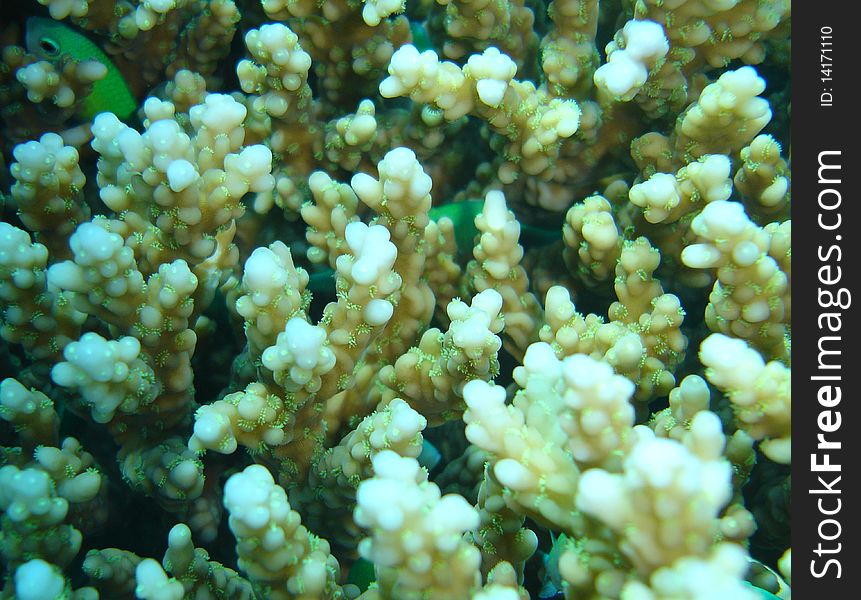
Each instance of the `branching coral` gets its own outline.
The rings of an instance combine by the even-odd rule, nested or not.
[[[790,3],[776,0],[603,2],[575,0],[532,1],[235,0],[37,0],[4,21],[0,87],[3,221],[0,225],[0,547],[0,598],[232,598],[525,600],[557,594],[572,599],[749,598],[747,560],[770,560],[754,534],[762,499],[789,488],[788,480],[757,484],[758,469],[790,462],[791,172],[783,112],[788,66],[770,50],[789,43]],[[105,104],[103,91],[116,85],[124,100]]]

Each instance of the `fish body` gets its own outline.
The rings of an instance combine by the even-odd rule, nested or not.
[[[485,200],[473,199],[460,202],[451,203],[435,206],[429,212],[430,219],[437,221],[446,216],[453,221],[455,237],[459,253],[472,253],[475,238],[479,233],[475,223],[475,217],[482,212]],[[521,232],[520,243],[526,247],[539,247],[562,239],[561,227],[554,229],[546,229],[528,224],[520,223]]]
[[[413,45],[421,52],[433,49],[433,45],[428,34],[426,29],[421,22],[410,21],[410,25],[413,41]]]
[[[453,222],[455,238],[459,253],[464,254],[471,253],[475,236],[479,233],[474,223],[475,217],[481,212],[483,205],[483,200],[468,200],[463,202],[449,203],[430,208],[429,214],[430,218],[437,222],[444,217],[448,217]]]
[[[93,83],[91,92],[84,100],[78,116],[89,121],[101,112],[113,112],[120,120],[126,120],[136,111],[138,104],[125,79],[119,70],[101,48],[88,37],[74,28],[53,19],[40,17],[31,17],[27,20],[26,43],[29,52],[42,59],[50,61],[64,55],[68,55],[78,62],[95,60],[103,64],[107,70],[107,75],[102,79]]]

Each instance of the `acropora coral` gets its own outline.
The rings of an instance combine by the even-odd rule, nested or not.
[[[31,0],[2,3],[0,37],[0,338],[0,599],[103,599],[677,600],[789,598],[789,472],[791,439],[790,7],[789,0]]]

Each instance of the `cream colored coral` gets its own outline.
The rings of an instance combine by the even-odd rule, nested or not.
[[[473,252],[476,259],[467,266],[467,273],[472,279],[472,285],[479,291],[493,289],[501,294],[503,302],[502,311],[505,321],[505,339],[509,342],[507,349],[515,356],[521,356],[531,342],[536,341],[542,311],[537,299],[529,290],[528,274],[520,264],[523,256],[523,249],[518,242],[520,233],[520,223],[506,205],[505,197],[502,192],[493,190],[486,194],[482,211],[474,220],[481,237]]]
[[[361,320],[372,327],[384,324],[391,318],[394,306],[386,297],[399,288],[402,282],[401,278],[393,269],[397,255],[397,248],[391,243],[389,230],[379,225],[369,226],[362,223],[352,223],[345,228],[345,236],[352,254],[339,256],[336,264],[339,273],[345,280],[355,284],[350,287],[350,295],[360,302],[361,309]],[[360,290],[368,290],[368,299],[360,300]]]
[[[16,146],[13,152],[16,162],[11,165],[10,171],[16,182],[12,185],[11,194],[17,204],[21,221],[30,231],[38,232],[38,239],[52,250],[52,255],[68,256],[67,240],[78,225],[89,220],[90,211],[82,192],[86,179],[79,166],[79,153],[74,147],[66,146],[59,135],[47,132],[37,141],[32,141]]]
[[[158,264],[178,258],[187,260],[192,269],[219,249],[216,235],[230,230],[232,222],[245,211],[240,199],[247,193],[270,195],[274,186],[271,151],[263,145],[243,146],[245,134],[242,123],[247,113],[246,107],[228,95],[208,94],[203,104],[192,106],[189,112],[192,135],[185,133],[175,119],[167,116],[172,107],[154,102],[144,104],[148,127],[143,134],[121,123],[110,113],[100,114],[93,124],[93,147],[100,153],[99,178],[101,200],[116,213],[123,213],[135,239],[134,247],[144,260],[138,259],[138,268],[155,272]]]
[[[674,175],[667,173],[655,173],[648,180],[633,186],[629,192],[629,198],[632,203],[644,210],[644,218],[651,223],[669,223],[677,221],[683,216],[697,209],[702,205],[715,201],[728,200],[732,192],[732,182],[730,178],[730,160],[724,155],[713,154],[700,157],[697,161],[689,163]]]
[[[401,147],[390,150],[378,164],[379,180],[363,173],[356,174],[351,181],[351,186],[360,200],[382,216],[387,227],[395,239],[404,238],[409,233],[418,236],[428,221],[427,212],[430,208],[432,180],[424,171],[414,152],[407,148]]]
[[[622,588],[632,569],[631,564],[619,550],[615,541],[606,530],[597,529],[597,534],[573,537],[564,534],[559,536],[551,550],[553,554],[550,559],[556,561],[558,572],[553,575],[554,584],[565,589],[565,599],[570,600],[585,598],[618,598]]]
[[[180,584],[177,590],[181,599],[191,595],[201,600],[214,600],[219,597],[235,598],[239,600],[249,600],[254,597],[254,590],[250,582],[231,569],[215,561],[209,560],[209,554],[202,548],[195,548],[189,526],[179,522],[168,532],[168,545],[161,563],[171,575],[168,585]],[[153,577],[163,582],[167,574],[162,571],[163,576]],[[150,559],[145,559],[137,568],[139,574],[143,563]],[[155,600],[163,600],[161,595],[155,594]],[[151,567],[154,574],[157,563]],[[138,584],[143,583],[138,575]]]
[[[500,295],[488,290],[475,295],[469,307],[463,302],[456,299],[449,304],[447,311],[451,322],[447,333],[452,345],[458,351],[452,354],[446,353],[448,362],[446,369],[451,373],[464,372],[466,365],[470,365],[470,370],[479,375],[493,374],[492,362],[499,347],[499,341],[495,334],[499,333],[503,325],[503,318],[500,314]]]
[[[76,25],[90,32],[103,34],[111,39],[111,44],[105,49],[109,55],[122,53],[129,62],[124,64],[134,65],[134,77],[153,85],[158,82],[168,63],[182,52],[183,43],[200,22],[201,13],[198,3],[193,0],[136,0],[125,4],[118,11],[116,6],[91,0],[41,0],[42,4],[47,5],[53,18],[60,20],[72,15]]]
[[[329,543],[308,532],[301,523],[299,514],[292,510],[284,490],[276,484],[268,470],[260,465],[252,465],[228,478],[224,491],[224,504],[230,514],[229,525],[237,541],[236,547],[239,567],[274,600],[305,600],[340,597],[338,561],[329,553]]]
[[[723,456],[732,463],[734,498],[724,511],[719,524],[721,540],[743,543],[753,534],[756,528],[756,523],[753,516],[744,506],[740,488],[746,483],[756,459],[756,454],[753,446],[754,442],[745,431],[738,429],[728,438]],[[696,375],[688,375],[669,395],[670,407],[652,415],[649,425],[658,437],[665,437],[684,442],[696,415],[709,409],[710,401],[710,389],[705,380]]]
[[[77,439],[69,437],[62,440],[58,447],[53,445],[39,446],[34,453],[34,464],[49,474],[54,481],[56,494],[74,504],[81,504],[93,501],[108,482],[95,466],[95,460],[93,456],[84,450]]]
[[[765,362],[760,354],[741,340],[731,338],[721,334],[713,334],[704,340],[700,348],[700,359],[707,368],[706,375],[709,381],[727,394],[732,405],[739,426],[757,440],[764,440],[760,446],[765,455],[777,462],[789,464],[791,457],[791,390],[790,385],[791,371],[778,361]]]
[[[690,427],[690,423],[695,415],[709,408],[710,396],[709,388],[705,381],[697,375],[688,375],[674,388],[669,393],[669,407],[653,415],[650,426],[658,437],[667,437],[681,441]]]
[[[507,506],[505,502],[505,488],[494,478],[488,474],[485,466],[485,475],[480,484],[476,506],[479,512],[480,524],[474,536],[475,542],[482,551],[482,573],[491,574],[498,568],[497,577],[501,576],[507,569],[511,569],[515,582],[522,579],[524,565],[534,554],[538,546],[538,537],[534,531],[525,526],[525,516]],[[490,591],[486,585],[483,592]]]
[[[578,353],[591,354],[593,344],[597,342],[596,331],[604,324],[604,320],[599,316],[593,313],[583,315],[579,313],[571,299],[570,292],[565,287],[556,285],[549,288],[545,298],[545,322],[539,333],[540,340],[551,345],[558,356],[561,357]]]
[[[642,91],[635,100],[649,117],[674,116],[699,94],[704,73],[717,68],[722,68],[737,60],[749,65],[762,63],[769,49],[777,63],[782,48],[789,45],[791,14],[789,0],[737,0],[714,2],[703,0],[668,2],[661,0],[640,0],[634,4],[634,19],[649,20],[662,24],[670,46],[667,56],[654,66]]]
[[[33,467],[21,469],[13,465],[0,466],[0,507],[4,512],[4,530],[8,533],[3,537],[8,542],[4,550],[4,560],[14,567],[25,560],[43,557],[51,560],[53,564],[64,567],[74,558],[81,547],[82,533],[66,522],[69,510],[69,501],[56,493],[54,483],[49,474],[41,469]]]
[[[487,121],[495,132],[507,138],[506,161],[500,168],[498,174],[503,183],[512,183],[519,172],[546,177],[550,175],[562,141],[575,133],[579,125],[580,109],[575,101],[547,97],[546,92],[536,89],[533,83],[514,80],[517,65],[493,46],[481,53],[472,55],[463,69],[450,62],[440,62],[435,52],[428,50],[420,54],[413,45],[404,45],[391,57],[389,76],[380,85],[380,93],[385,97],[409,96],[414,102],[432,104],[442,110],[446,120],[453,121],[467,114],[473,114]]]
[[[306,0],[299,2],[291,2],[288,0],[262,0],[261,4],[266,13],[271,19],[278,20],[285,20],[291,16],[306,16],[314,4]]]
[[[728,322],[752,295],[783,311],[770,357],[789,358],[790,224],[766,222],[784,216],[790,174],[767,137],[752,138],[781,92],[740,70],[711,84],[724,70],[702,70],[714,58],[748,61],[764,51],[786,54],[787,0],[552,0],[422,0],[401,17],[402,0],[262,0],[263,13],[242,15],[248,50],[238,72],[239,92],[207,94],[231,84],[211,69],[226,55],[239,15],[237,0],[130,0],[125,3],[42,0],[97,37],[134,89],[151,89],[137,133],[111,116],[95,120],[94,154],[79,159],[50,135],[19,148],[13,196],[6,198],[34,237],[0,223],[0,296],[3,340],[23,345],[10,358],[21,384],[0,384],[0,413],[52,437],[55,417],[39,390],[64,395],[71,410],[114,438],[123,480],[211,542],[218,538],[223,481],[252,461],[259,465],[234,477],[225,492],[242,566],[255,581],[231,590],[183,525],[171,532],[163,564],[106,551],[87,570],[106,597],[135,595],[132,573],[141,562],[141,597],[354,597],[326,547],[299,525],[331,539],[335,555],[354,561],[359,538],[378,569],[366,599],[439,597],[526,600],[537,579],[517,584],[537,545],[527,528],[550,528],[554,541],[546,574],[569,599],[734,596],[742,584],[739,556],[716,552],[721,541],[743,544],[753,522],[737,503],[754,448],[747,430],[762,425],[761,449],[770,457],[784,449],[788,436],[768,419],[745,421],[720,452],[714,430],[704,432],[710,388],[692,372],[684,353],[689,324],[674,290],[693,308],[700,297],[679,257],[717,249],[727,264],[697,267],[698,281],[737,287],[707,310]],[[759,257],[785,275],[786,287],[741,290],[750,273],[733,261],[744,254],[690,228],[698,211],[728,200],[734,173],[738,195],[761,230],[754,236]],[[99,499],[89,457],[52,439],[34,454],[61,498]],[[630,18],[608,62],[637,63],[616,89],[638,106],[612,102],[593,85],[600,3],[601,38]],[[68,596],[75,594],[58,570],[6,556],[7,547],[40,541],[43,531],[21,536],[3,506],[3,551],[12,595],[30,568]],[[429,424],[452,487],[435,492],[412,460],[375,470],[373,462],[388,451],[415,458]],[[76,110],[78,87],[74,102],[60,110],[46,95],[38,108],[26,101],[7,131],[14,140],[37,113],[51,129]],[[471,224],[427,217],[475,206],[486,193],[475,263],[466,270]],[[600,497],[590,469],[598,469],[623,490],[625,511]],[[4,452],[5,461],[25,471],[36,440],[21,430],[21,451]],[[14,76],[30,56],[0,74],[11,101],[25,100],[27,91]],[[671,42],[664,57],[661,36],[632,34],[649,19]],[[385,490],[360,499],[356,520],[349,522],[359,484]],[[412,34],[420,45],[426,31],[439,56],[405,44]],[[567,211],[564,243],[546,225]],[[624,155],[632,137],[656,129],[635,144],[633,173]],[[671,407],[651,421],[648,410],[669,393]],[[194,365],[215,364],[222,371],[192,377]],[[67,375],[74,385],[43,385],[53,365],[57,384]],[[465,500],[439,501],[451,489],[463,490]],[[68,514],[91,522],[89,505]],[[658,440],[631,425],[650,422]],[[36,217],[36,204],[63,209]],[[465,410],[467,450],[457,422]],[[100,217],[77,215],[86,204]],[[113,350],[110,369],[96,369]],[[736,473],[724,486],[726,462]]]
[[[133,250],[125,245],[122,236],[107,229],[110,225],[105,218],[97,218],[92,221],[81,223],[69,239],[73,259],[53,264],[48,270],[48,282],[59,289],[75,292],[73,299],[75,306],[84,312],[98,315],[112,323],[126,327],[132,324],[136,311],[144,302],[144,276],[137,270]]]
[[[595,71],[593,79],[598,89],[606,93],[616,101],[627,101],[633,98],[645,83],[650,69],[667,54],[669,47],[663,28],[659,23],[647,20],[632,20],[627,22],[617,35],[606,47],[607,62]]]
[[[132,487],[154,498],[164,509],[181,514],[190,506],[190,501],[194,500],[202,495],[205,478],[203,464],[186,446],[184,440],[178,436],[172,436],[161,443],[134,447],[130,445],[123,446],[117,456],[122,475]]]
[[[690,162],[706,154],[717,154],[732,155],[750,142],[771,119],[772,113],[767,100],[758,96],[765,91],[765,82],[753,67],[747,66],[733,71],[726,71],[714,82],[705,87],[697,100],[681,117],[676,130],[675,150],[678,155],[685,157],[685,162]]]
[[[135,595],[144,600],[182,600],[185,594],[183,586],[179,581],[167,575],[158,562],[150,558],[140,561],[135,570]]]
[[[537,37],[533,29],[534,15],[531,9],[521,0],[515,0],[508,2],[495,2],[491,0],[437,0],[437,4],[445,6],[445,16],[442,20],[445,33],[442,51],[447,58],[457,60],[471,53],[482,52],[493,44],[498,45],[500,50],[515,60],[521,68],[528,59],[537,41]]]
[[[499,191],[491,191],[486,194],[482,211],[476,218],[476,226],[482,235],[477,248],[477,259],[485,275],[497,281],[507,280],[510,272],[517,267],[523,255],[523,249],[518,243],[520,225],[513,213],[507,207],[504,194]],[[524,278],[526,273],[520,273]]]
[[[457,494],[442,495],[436,484],[427,481],[427,475],[415,459],[398,456],[394,451],[384,450],[373,458],[374,476],[359,485],[354,519],[358,525],[369,530],[370,535],[359,543],[359,553],[376,564],[378,573],[377,581],[384,598],[456,600],[467,597],[480,583],[480,552],[462,537],[464,533],[475,529],[479,523],[478,512]]]
[[[275,380],[287,392],[305,391],[313,394],[321,388],[321,376],[325,376],[335,365],[335,355],[328,346],[325,329],[310,324],[298,317],[293,317],[286,324],[283,331],[279,333],[275,344],[263,351],[262,362],[265,367],[273,372]]]
[[[283,400],[260,383],[251,384],[246,391],[255,396],[272,396],[277,402],[263,432],[257,430],[255,423],[245,426],[252,433],[244,442],[236,429],[244,426],[234,406],[242,399],[242,393],[201,409],[190,446],[196,449],[210,448],[229,453],[234,451],[238,442],[254,448],[269,446],[284,468],[301,470],[308,467],[323,442],[327,429],[334,435],[351,408],[343,409],[343,391],[349,388],[356,364],[374,337],[392,316],[394,295],[401,287],[401,279],[393,270],[398,250],[389,240],[389,231],[381,225],[369,226],[361,222],[352,222],[344,228],[349,253],[338,256],[336,280],[339,300],[328,305],[319,326],[312,326],[296,315],[283,326],[287,333],[272,339],[274,321],[286,318],[280,311],[291,307],[292,303],[257,312],[258,323],[269,333],[259,338],[270,345],[262,351],[263,377],[268,373],[283,390]],[[260,303],[271,303],[275,296],[283,293],[282,276],[273,282],[271,278],[273,252],[261,254],[261,269],[254,268],[252,273],[261,285]],[[255,313],[253,295],[246,295],[238,307],[250,315]],[[327,404],[312,401],[318,394]]]
[[[720,201],[709,204],[692,222],[691,228],[697,234],[699,243],[690,245],[683,250],[681,257],[686,266],[697,269],[717,269],[717,280],[711,293],[706,311],[706,322],[711,330],[748,340],[769,357],[782,357],[785,353],[785,339],[788,327],[789,273],[791,255],[787,252],[788,244],[780,243],[784,253],[771,253],[772,238],[780,231],[774,228],[761,228],[749,220],[741,203]],[[785,232],[779,239],[787,243],[788,221]]]
[[[141,343],[136,339],[128,336],[115,340],[107,340],[94,332],[87,332],[78,340],[67,345],[63,354],[66,360],[55,365],[50,375],[57,385],[77,389],[84,404],[90,408],[92,418],[99,423],[106,423],[112,420],[117,412],[128,415],[141,411],[154,400],[159,388],[151,368],[140,358]]]
[[[69,108],[74,106],[76,102],[80,103],[90,90],[92,84],[105,78],[107,74],[107,67],[96,59],[56,65],[62,69],[58,72],[54,64],[47,61],[38,61],[16,70],[16,78],[27,90],[27,97],[31,102],[40,103],[49,98],[58,108]]]
[[[240,61],[237,66],[237,75],[244,92],[251,94],[245,101],[249,109],[249,117],[254,121],[261,137],[266,139],[267,145],[275,154],[274,175],[276,183],[276,194],[258,197],[254,205],[256,212],[265,213],[274,205],[293,213],[299,210],[303,201],[303,179],[313,168],[317,168],[318,152],[322,151],[323,129],[313,118],[314,112],[310,87],[307,82],[311,66],[311,56],[305,51],[296,33],[282,23],[271,23],[249,31],[244,39],[253,59]]]
[[[166,76],[173,77],[180,69],[187,69],[197,75],[202,81],[204,76],[209,82],[218,82],[221,74],[219,70],[221,61],[230,52],[232,40],[237,31],[241,15],[234,0],[211,0],[207,5],[205,11],[185,25],[183,32],[185,39],[184,43],[178,44],[176,55],[166,69]]]
[[[653,275],[660,262],[660,253],[648,243],[647,239],[642,237],[624,244],[617,268],[614,287],[618,301],[613,303],[607,311],[612,323],[624,323],[627,328],[638,335],[647,353],[634,380],[638,387],[638,398],[645,394],[656,395],[667,392],[675,383],[674,373],[677,365],[682,361],[688,340],[681,330],[685,314],[678,297],[673,294],[664,293],[663,287]],[[611,356],[611,364],[617,365]]]
[[[563,255],[568,269],[587,285],[591,285],[608,280],[614,274],[617,261],[621,253],[622,243],[622,236],[616,223],[610,203],[604,196],[594,195],[572,206],[566,213],[563,228],[563,238],[566,247]]]
[[[359,481],[369,478],[372,474],[371,465],[373,457],[384,449],[395,451],[400,456],[414,458],[418,458],[422,448],[422,433],[428,421],[401,399],[395,399],[384,408],[364,418],[357,428],[349,433],[341,442],[325,455],[318,464],[317,474],[323,484],[323,476],[333,479],[339,487],[349,486],[355,488]],[[322,488],[323,497],[327,498],[335,490]]]
[[[74,260],[52,264],[48,274],[49,282],[61,289],[74,292],[72,299],[75,306],[101,317],[124,331],[133,332],[136,338],[127,337],[124,348],[137,343],[136,356],[141,353],[140,363],[129,372],[115,375],[117,384],[129,377],[127,393],[133,394],[125,399],[109,394],[94,408],[94,416],[100,423],[112,420],[113,411],[122,404],[121,412],[146,414],[163,427],[177,422],[183,418],[189,405],[192,380],[191,359],[196,343],[196,335],[189,323],[194,307],[194,294],[198,288],[198,280],[184,260],[163,264],[144,283],[142,274],[137,270],[133,250],[124,244],[122,235],[111,230],[118,223],[99,218],[79,226],[70,241]],[[73,385],[68,367],[55,367],[54,377],[62,385]],[[85,334],[87,352],[99,352],[93,334]],[[153,395],[158,397],[157,408],[142,409],[153,401]],[[84,392],[84,399],[89,402],[102,392],[97,392],[95,396]],[[80,365],[95,364],[91,358],[79,360]],[[141,432],[142,421],[137,423],[136,431]]]
[[[361,482],[373,476],[372,459],[380,452],[386,450],[394,451],[400,456],[418,458],[423,448],[422,432],[428,421],[401,399],[395,399],[383,408],[367,416],[335,446],[327,450],[309,472],[308,489],[304,493],[300,490],[291,491],[291,501],[297,500],[308,524],[332,542],[343,548],[355,548],[360,533],[353,522],[352,515],[356,500],[356,489]]]
[[[466,82],[465,74],[458,66],[450,62],[440,62],[437,54],[430,50],[420,53],[415,46],[409,44],[402,47],[392,56],[389,68],[389,75],[380,85],[380,92],[383,97],[409,96],[413,101],[425,104],[433,104],[443,111],[444,118],[449,121],[454,121],[473,111],[475,100]]]
[[[165,87],[165,94],[177,113],[188,113],[192,106],[203,103],[207,94],[206,87],[206,80],[198,73],[193,72],[187,69],[180,69],[175,73],[170,81],[168,81]]]
[[[220,495],[206,488],[201,495],[191,501],[189,506],[183,511],[183,518],[194,532],[203,542],[210,543],[218,537],[223,511]]]
[[[568,290],[560,286],[553,286],[548,290],[545,305],[545,324],[539,332],[540,339],[550,344],[559,357],[580,353],[608,362],[618,373],[627,377],[636,384],[635,398],[641,402],[670,391],[675,384],[673,373],[684,355],[688,340],[681,331],[684,313],[676,296],[664,293],[659,281],[652,276],[660,261],[660,255],[643,237],[631,242],[625,242],[616,270],[615,290],[619,300],[613,303],[608,312],[609,322],[594,314],[580,315],[571,301]]]
[[[514,566],[507,562],[503,561],[498,563],[489,573],[484,586],[472,596],[472,600],[529,600],[530,596],[526,589],[522,586],[518,584],[518,574]]]
[[[134,19],[136,24],[141,31],[147,31],[153,28],[159,22],[163,20],[165,15],[170,11],[176,9],[178,4],[184,4],[184,0],[141,0],[139,5],[135,8]]]
[[[245,390],[229,394],[222,399],[207,405],[201,406],[196,412],[193,433],[188,443],[189,448],[197,453],[206,449],[225,454],[231,454],[241,445],[253,450],[258,450],[266,446],[278,446],[284,444],[291,439],[290,426],[295,419],[285,405],[281,397],[267,389],[265,385],[255,382],[247,386]]]
[[[638,322],[652,308],[653,304],[663,293],[661,282],[653,276],[659,265],[661,256],[658,250],[653,247],[644,236],[625,243],[616,270],[615,289],[618,301],[611,306],[608,312],[612,318],[625,322]]]
[[[651,396],[655,383],[666,385],[671,382],[660,380],[663,373],[663,364],[656,360],[649,364],[644,341],[636,331],[615,320],[605,324],[599,316],[591,314],[584,317],[575,311],[572,303],[571,310],[572,317],[554,334],[551,329],[543,329],[542,340],[552,344],[561,342],[559,348],[569,348],[562,351],[562,356],[578,353],[584,353],[607,362],[617,371],[638,384],[638,397],[647,398]],[[553,309],[562,308],[555,303],[570,304],[567,291],[561,292],[559,286],[555,286],[548,291],[548,295],[553,301]],[[569,313],[567,309],[559,312]],[[650,375],[644,377],[644,372]]]
[[[10,377],[0,382],[0,418],[12,424],[22,440],[29,445],[50,444],[56,441],[59,425],[59,417],[50,398],[36,389],[28,389],[17,380]]]
[[[790,2],[786,0],[735,0],[714,2],[707,0],[700,0],[680,2],[663,2],[659,0],[639,0],[636,5],[636,18],[646,18],[667,24],[666,33],[673,47],[679,49],[680,58],[691,52],[695,52],[696,60],[689,56],[683,62],[691,62],[689,69],[700,68],[703,62],[714,68],[726,66],[731,60],[740,59],[747,64],[758,64],[765,58],[766,40],[781,35],[778,25],[790,18]]]
[[[634,409],[630,401],[635,387],[631,381],[613,373],[611,365],[578,353],[559,360],[549,344],[539,342],[530,346],[524,358],[523,365],[514,369],[514,380],[521,387],[516,401],[528,406],[541,406],[555,412],[560,428],[569,436],[565,446],[579,466],[584,467],[604,464],[613,460],[613,455],[625,448],[627,435],[634,422]]]
[[[15,301],[16,290],[26,290],[39,283],[44,284],[44,272],[47,265],[48,251],[44,245],[32,242],[30,236],[26,231],[19,229],[4,221],[0,223],[0,258],[4,276],[3,299],[8,302]]]
[[[529,397],[519,393],[512,404],[506,405],[505,388],[474,379],[464,387],[464,398],[468,408],[463,416],[468,441],[492,454],[492,475],[510,491],[505,500],[512,508],[553,527],[569,531],[575,529],[580,521],[572,499],[577,489],[580,471],[567,449],[568,437],[559,424],[559,396],[549,395],[550,406],[532,406]]]
[[[369,99],[365,99],[360,102],[355,113],[344,116],[327,124],[325,144],[326,159],[348,171],[354,170],[360,163],[364,154],[370,151],[373,143],[376,139],[379,125],[375,116],[375,110],[374,103]]]
[[[87,315],[74,309],[68,297],[58,290],[49,288],[46,272],[49,251],[44,245],[32,242],[28,233],[5,222],[0,222],[0,297],[3,303],[2,322],[0,326],[0,336],[8,342],[22,344],[25,350],[36,359],[44,359],[59,356],[66,345],[80,336],[80,328]]]
[[[405,15],[392,15],[373,26],[369,26],[362,17],[363,3],[334,0],[320,3],[315,0],[266,0],[262,6],[270,19],[294,23],[302,45],[312,54],[319,98],[332,105],[350,105],[358,99],[370,95],[384,73],[389,59],[394,51],[411,39],[409,21]],[[380,9],[384,6],[394,6],[394,2],[376,0],[369,3]],[[308,154],[309,163],[314,159]]]
[[[241,60],[237,66],[237,72],[243,92],[261,94],[256,100],[266,112],[275,117],[280,117],[297,104],[292,95],[302,89],[306,82],[311,64],[311,57],[302,48],[296,35],[286,25],[279,23],[271,23],[249,31],[245,37],[246,44],[255,60]]]
[[[397,248],[397,257],[392,269],[401,276],[402,286],[393,300],[396,305],[391,318],[394,326],[379,341],[377,353],[388,362],[393,361],[409,348],[409,343],[429,322],[434,306],[434,293],[423,279],[425,256],[423,251],[424,229],[429,222],[428,212],[432,204],[431,196],[432,180],[422,167],[413,151],[403,146],[389,150],[378,164],[379,179],[363,173],[353,175],[351,186],[360,200],[380,215],[378,221],[390,232],[392,244]]]
[[[424,239],[425,259],[425,271],[424,276],[434,293],[436,306],[435,313],[438,317],[445,313],[446,306],[458,295],[459,278],[462,271],[461,267],[456,260],[458,251],[453,222],[449,217],[443,217],[438,222],[431,220],[425,230]]]
[[[246,262],[243,271],[241,286],[242,294],[236,302],[236,310],[246,321],[246,334],[252,356],[258,358],[266,348],[275,345],[278,335],[282,332],[290,319],[302,314],[309,301],[304,291],[310,276],[303,268],[295,268],[290,250],[282,241],[275,241],[267,247],[256,248]]]
[[[148,278],[145,291],[145,302],[139,309],[134,329],[144,351],[151,358],[155,375],[162,385],[159,401],[159,420],[166,425],[184,417],[192,400],[193,376],[191,361],[197,342],[197,336],[191,325],[194,309],[194,295],[198,288],[198,280],[184,260],[181,259],[160,265],[159,270]]]
[[[580,91],[587,86],[591,87],[593,73],[599,62],[598,52],[595,46],[599,12],[597,0],[554,0],[548,12],[553,24],[549,32],[541,41],[541,65],[551,92],[560,97],[574,97],[573,91]]]
[[[320,325],[326,329],[329,341],[336,357],[336,367],[323,384],[321,397],[331,397],[348,387],[348,377],[352,373],[358,359],[372,340],[389,321],[394,313],[393,296],[401,287],[402,280],[399,274],[393,270],[397,256],[397,248],[390,240],[390,232],[382,225],[369,226],[361,222],[352,222],[347,225],[344,231],[349,253],[340,255],[336,261],[336,287],[339,297],[338,302],[329,304],[325,309]]]
[[[60,568],[39,558],[34,558],[23,563],[15,570],[13,590],[10,590],[18,600],[41,600],[45,598],[56,598],[65,596],[70,593],[69,588]]]
[[[749,564],[748,555],[742,547],[728,543],[718,545],[707,557],[690,556],[681,558],[671,565],[658,569],[650,578],[648,584],[640,582],[631,582],[625,585],[622,591],[622,597],[632,600],[659,600],[665,598],[671,598],[681,600],[717,600],[723,598],[731,598],[741,600],[755,600],[760,597],[752,587],[746,584],[745,577]]]
[[[349,251],[344,234],[347,224],[357,219],[356,214],[359,198],[350,186],[333,180],[329,175],[321,171],[314,171],[307,180],[314,202],[304,204],[301,209],[301,216],[307,225],[306,238],[310,246],[307,251],[307,257],[313,263],[327,262],[331,268],[335,268],[338,257]]]
[[[470,306],[457,298],[448,304],[447,311],[451,324],[444,334],[434,327],[423,334],[418,345],[400,356],[394,365],[386,365],[379,371],[379,380],[388,388],[382,392],[381,405],[397,397],[405,399],[433,424],[441,424],[461,411],[464,385],[472,379],[490,380],[499,372],[498,353],[502,344],[498,335],[504,323],[500,315],[502,300],[496,290],[485,290],[474,297]]]
[[[704,557],[710,552],[718,525],[718,513],[731,498],[731,465],[722,458],[724,439],[718,417],[709,411],[696,414],[683,444],[670,439],[654,437],[649,429],[638,428],[638,440],[624,458],[622,473],[612,473],[598,468],[582,473],[576,496],[576,507],[607,525],[620,535],[619,548],[646,578],[662,567],[669,567],[678,560],[687,556]]]
[[[758,136],[740,151],[741,166],[736,172],[734,179],[735,188],[741,193],[750,214],[759,217],[765,221],[787,216],[790,199],[790,170],[786,161],[782,158],[780,144],[770,135],[763,134]]]
[[[38,0],[41,5],[48,7],[52,18],[60,21],[68,16],[78,17],[82,17],[87,14],[89,6],[88,0]]]
[[[142,558],[131,552],[114,548],[101,549],[89,551],[83,560],[82,569],[94,586],[108,593],[120,594],[134,588],[135,571]]]
[[[385,18],[394,14],[399,14],[405,10],[406,0],[363,0],[364,6],[362,12],[362,17],[365,23],[372,27],[378,25]]]
[[[196,130],[195,149],[199,168],[204,171],[221,165],[229,153],[235,153],[241,149],[244,139],[243,121],[247,116],[247,108],[231,96],[220,94],[207,94],[201,103],[193,105],[189,110],[189,121]]]

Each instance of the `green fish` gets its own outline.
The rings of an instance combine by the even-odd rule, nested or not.
[[[120,71],[98,45],[81,32],[65,24],[49,18],[31,17],[27,20],[26,43],[28,51],[42,59],[52,61],[63,55],[68,55],[76,61],[96,60],[106,66],[107,74],[105,78],[93,84],[91,93],[84,99],[79,115],[82,119],[91,120],[100,112],[113,112],[120,120],[126,120],[136,112],[138,104]]]
[[[475,226],[474,219],[483,209],[483,200],[468,200],[462,202],[443,204],[430,209],[429,215],[432,220],[437,221],[444,217],[448,217],[453,222],[455,237],[459,254],[471,253],[475,236],[478,235],[478,230]]]
[[[426,29],[421,22],[410,21],[410,27],[413,40],[413,44],[421,53],[429,49],[433,49],[433,45],[428,34]]]
[[[371,583],[375,582],[375,568],[373,563],[363,558],[358,558],[353,564],[349,570],[347,579],[347,583],[355,585],[363,592],[367,590]]]
[[[551,548],[548,553],[541,553],[544,565],[544,573],[542,581],[542,587],[538,595],[539,599],[544,600],[549,600],[557,597],[562,593],[563,587],[561,574],[559,573],[558,564],[560,557],[568,545],[568,538],[563,532],[557,535],[550,531]]]
[[[473,199],[460,202],[454,202],[432,207],[429,212],[429,216],[432,220],[437,221],[444,217],[451,219],[453,223],[455,238],[459,255],[463,257],[472,255],[475,239],[479,232],[475,224],[475,217],[482,212],[484,200]],[[546,229],[521,223],[521,233],[520,242],[526,246],[531,247],[542,246],[562,239],[561,228],[555,229]],[[334,295],[334,270],[327,269],[310,274],[308,289],[315,294],[325,294]],[[426,457],[429,462],[431,469],[440,460],[438,456],[434,458],[432,446],[423,450],[428,452]]]
[[[460,202],[444,204],[433,207],[429,212],[430,219],[437,221],[446,216],[453,221],[455,237],[459,253],[468,254],[472,252],[475,237],[479,232],[474,222],[476,216],[482,212],[485,200],[475,199]],[[546,245],[562,238],[561,226],[557,229],[546,229],[521,222],[521,230],[520,243],[526,247],[534,247]]]
[[[335,271],[332,269],[324,269],[322,271],[311,273],[309,277],[309,281],[307,287],[313,294],[324,294],[334,296],[335,292],[334,285],[334,279]]]

